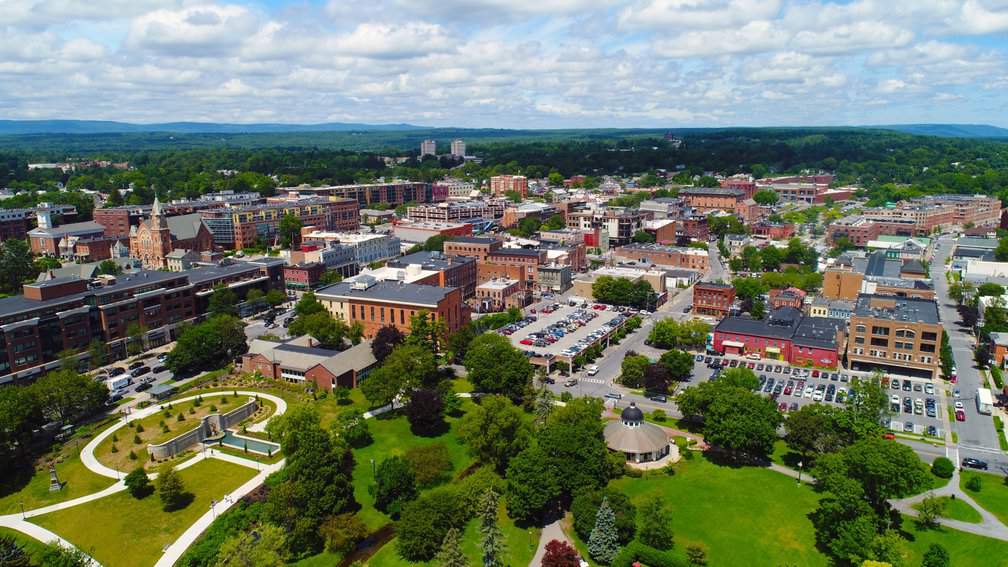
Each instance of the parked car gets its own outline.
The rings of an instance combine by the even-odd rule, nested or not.
[[[162,353],[157,356],[157,360],[162,363],[166,361],[168,356],[168,354],[166,353]]]
[[[904,424],[904,432],[913,433],[914,429],[914,423],[910,421],[906,421]]]
[[[109,369],[108,374],[111,378],[112,377],[118,376],[124,374],[128,371],[121,367],[113,367]]]
[[[908,380],[904,380],[903,385],[903,391],[912,391],[913,387],[912,381]]]
[[[957,421],[961,422],[965,422],[966,420],[966,415],[964,411],[965,410],[958,409],[960,410],[955,410],[955,417]]]
[[[136,361],[134,362],[129,364],[128,366],[128,370],[132,371],[144,366],[146,364],[142,361]]]
[[[778,405],[778,410],[783,413],[786,413],[788,410],[788,403],[786,402],[780,402]]]
[[[704,358],[702,354],[696,354],[694,358],[695,361],[697,362],[701,362]]]
[[[655,394],[650,396],[649,396],[648,400],[649,399],[656,402],[662,403],[666,403],[667,401],[667,396],[663,394]]]
[[[134,369],[130,373],[134,378],[151,372],[151,368],[146,366],[141,366],[141,367]]]
[[[596,365],[591,365],[587,367],[587,373],[589,376],[593,376],[597,375],[599,371],[599,367]]]
[[[610,399],[618,400],[622,398],[622,394],[618,392],[607,392],[604,397]]]
[[[934,388],[933,384],[929,383],[924,386],[924,390],[926,394],[933,395],[934,393]]]
[[[140,384],[135,388],[136,393],[137,392],[141,392],[150,389],[152,386],[152,384],[148,382],[145,382]]]
[[[158,373],[166,371],[168,369],[163,365],[160,365],[153,367],[151,371],[153,373]]]
[[[578,384],[578,380],[576,379],[567,379],[569,380],[565,381],[563,385],[566,387],[572,387]]]
[[[890,383],[891,388],[895,390],[899,390],[901,385],[900,381],[897,379],[893,379]]]

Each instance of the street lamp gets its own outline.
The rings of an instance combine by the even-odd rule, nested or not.
[[[23,500],[21,501],[20,502],[20,506],[22,514],[22,518],[23,520],[26,519],[24,504]]]
[[[375,458],[374,460],[374,458],[370,458],[370,463],[372,467],[372,472],[373,480],[376,476]]]
[[[803,462],[799,461],[798,465],[799,471],[798,470],[797,484],[800,485],[801,481],[801,475],[803,467]]]
[[[210,508],[214,518],[216,518],[215,508],[216,500],[212,499],[210,503]]]

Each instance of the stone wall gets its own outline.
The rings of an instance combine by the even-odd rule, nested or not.
[[[258,401],[253,399],[247,403],[223,415],[219,414],[211,414],[203,417],[199,425],[193,429],[163,443],[155,445],[148,445],[148,452],[153,460],[162,460],[171,458],[197,444],[207,438],[222,434],[224,430],[246,419],[258,409]]]

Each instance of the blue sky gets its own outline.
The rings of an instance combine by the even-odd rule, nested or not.
[[[135,122],[192,121],[309,123],[339,121],[506,128],[876,124],[924,122],[987,123],[1008,127],[1008,0],[856,0],[842,3],[816,0],[372,0],[365,2],[270,0],[255,2],[162,0],[5,0],[0,15],[0,118],[61,118],[118,120]]]

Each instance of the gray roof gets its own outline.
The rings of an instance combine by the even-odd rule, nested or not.
[[[490,252],[490,256],[497,255],[507,255],[530,256],[539,256],[542,251],[538,249],[514,248],[501,248],[501,249]]]
[[[641,422],[639,426],[626,426],[620,421],[612,421],[604,427],[604,436],[607,447],[611,450],[623,453],[631,453],[635,454],[655,452],[664,449],[669,443],[668,434],[660,427],[648,422]]]
[[[805,317],[798,326],[792,339],[793,343],[804,346],[832,349],[837,349],[837,331],[845,327],[846,323],[843,319],[819,317]]]
[[[961,237],[956,241],[956,248],[968,248],[992,250],[998,246],[998,240],[989,238]]]
[[[860,294],[857,299],[855,306],[854,315],[861,317],[872,317],[880,319],[936,324],[940,322],[937,303],[933,300],[905,297],[864,294]],[[880,306],[880,302],[893,307]]]
[[[449,241],[454,242],[458,242],[474,244],[489,244],[498,241],[495,238],[481,237],[457,236],[449,238]]]
[[[879,251],[868,255],[866,258],[853,258],[852,263],[854,270],[868,276],[899,277],[902,265],[901,261],[893,259],[887,258],[884,251]]]
[[[91,221],[85,222],[71,223],[52,228],[36,228],[29,231],[29,235],[36,235],[40,236],[45,235],[56,237],[84,234],[99,232],[104,232],[105,227],[97,222]]]
[[[712,188],[696,187],[691,188],[687,188],[679,190],[679,195],[708,195],[731,196],[740,196],[745,195],[743,191],[738,189],[717,187]]]
[[[357,282],[341,282],[320,289],[315,292],[317,297],[348,298],[355,298],[392,303],[401,303],[435,308],[454,288],[445,288],[434,286],[382,280],[371,283],[364,279]]]
[[[389,260],[386,265],[390,267],[403,268],[414,263],[420,265],[425,269],[440,271],[453,265],[457,265],[461,263],[475,262],[474,258],[463,256],[448,258],[442,252],[422,251]]]
[[[331,374],[338,376],[349,370],[360,371],[375,365],[377,361],[372,353],[370,341],[364,341],[344,351],[339,351],[299,345],[304,342],[298,339],[280,343],[255,338],[250,344],[248,354],[263,356],[272,362],[279,364],[283,367],[301,371],[305,371],[320,365],[327,369]]]
[[[989,336],[991,341],[996,345],[1004,346],[1008,346],[1008,333],[1002,332],[993,332],[989,334]]]
[[[165,219],[171,234],[180,240],[196,238],[199,228],[203,223],[200,213],[193,213],[193,214],[170,216]]]
[[[220,278],[227,277],[246,272],[252,272],[257,271],[262,267],[263,263],[258,261],[254,262],[240,261],[233,264],[214,266],[210,266],[179,272],[188,275],[191,283],[198,284]]]
[[[990,261],[995,260],[994,250],[974,248],[964,248],[957,246],[954,250],[952,256],[956,258],[977,259]]]
[[[915,273],[926,274],[927,272],[923,264],[918,260],[910,260],[904,264],[901,268],[901,273]]]
[[[784,339],[792,338],[799,320],[789,317],[774,319],[772,315],[770,319],[758,320],[744,315],[739,317],[726,317],[715,327],[715,331],[719,332]],[[784,309],[797,310],[785,307]]]

